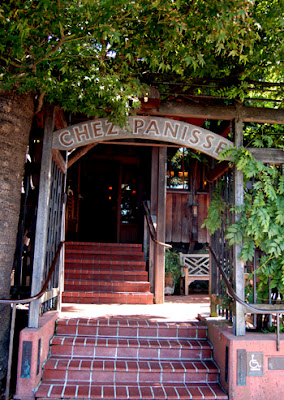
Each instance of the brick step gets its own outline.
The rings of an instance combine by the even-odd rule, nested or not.
[[[123,261],[117,260],[113,261],[109,260],[97,260],[94,264],[93,260],[81,259],[70,259],[65,261],[65,267],[69,270],[75,268],[80,268],[83,272],[85,269],[89,271],[90,270],[103,270],[105,271],[110,270],[133,271],[146,271],[146,263],[143,261],[133,261],[121,260]]]
[[[65,243],[65,248],[68,249],[95,249],[93,248],[100,249],[114,249],[119,250],[119,249],[123,250],[127,249],[129,251],[142,251],[142,244],[128,243],[111,243],[89,242],[85,242],[71,241]]]
[[[67,384],[63,381],[55,383],[47,381],[41,385],[36,394],[36,398],[43,400],[52,399],[56,400],[65,399],[74,400],[80,398],[91,399],[101,399],[108,400],[119,399],[123,400],[127,399],[146,400],[172,399],[173,400],[181,399],[186,400],[190,399],[195,400],[199,399],[210,400],[214,399],[219,400],[227,400],[228,397],[221,387],[216,383],[193,384],[175,383],[163,384],[158,382],[152,385],[146,384],[140,384],[135,382],[127,383],[116,382],[115,384],[111,383],[76,383]]]
[[[65,279],[65,292],[72,291],[81,291],[85,292],[89,291],[98,292],[116,292],[120,291],[127,292],[150,292],[150,283],[146,281],[140,281],[136,280],[128,281],[124,280],[116,281],[110,281],[107,279],[99,281],[93,281],[90,276],[90,281],[84,280],[75,280]],[[100,278],[103,279],[103,277]]]
[[[78,360],[68,357],[61,359],[50,357],[47,361],[43,373],[43,380],[54,380],[52,381],[64,380],[67,384],[75,381],[84,382],[127,382],[158,382],[162,383],[171,382],[194,383],[218,382],[218,376],[219,370],[214,362],[210,360],[202,361],[191,361],[169,360],[160,361],[154,360],[130,360],[126,359],[114,360],[87,359],[82,357]]]
[[[139,249],[128,249],[126,248],[122,249],[110,248],[112,247],[106,248],[99,248],[95,247],[85,248],[73,248],[68,247],[70,248],[66,248],[66,253],[69,255],[76,254],[80,254],[84,255],[88,254],[93,255],[101,254],[105,254],[110,256],[115,255],[137,255],[142,256],[144,252]]]
[[[184,339],[205,339],[207,336],[207,328],[201,321],[184,322],[161,322],[151,321],[144,319],[123,317],[119,318],[114,317],[109,319],[101,318],[94,319],[90,318],[81,318],[59,319],[57,323],[57,334],[62,335],[75,335],[91,337],[109,337],[146,338],[167,339],[171,338]]]
[[[69,291],[63,292],[62,299],[63,304],[64,303],[89,304],[145,304],[153,304],[153,294],[149,292],[104,292],[106,293],[98,292],[93,292],[87,291],[83,292],[79,291]]]
[[[141,246],[137,247],[130,247],[126,245],[124,246],[116,245],[115,243],[113,244],[90,245],[80,246],[82,245],[72,246],[65,246],[65,249],[66,253],[71,254],[77,253],[80,254],[106,254],[110,255],[115,254],[122,254],[143,255],[143,251]]]
[[[187,322],[156,322],[136,316],[128,317],[105,317],[95,318],[72,318],[60,319],[57,323],[56,336],[52,339],[50,356],[45,364],[42,381],[36,394],[36,398],[41,400],[54,399],[70,399],[86,398],[90,400],[95,399],[145,399],[188,399],[227,400],[228,397],[219,384],[219,369],[212,358],[212,346],[207,340],[207,327],[199,321]]]
[[[96,262],[100,260],[109,261],[143,261],[144,257],[143,253],[134,253],[134,254],[126,252],[122,253],[105,253],[101,252],[97,251],[99,252],[92,252],[94,253],[87,252],[83,254],[84,253],[79,253],[77,252],[73,253],[67,252],[65,253],[66,257],[66,261],[68,262],[71,260],[76,260],[77,262],[81,262],[82,260],[86,260]]]
[[[51,355],[55,357],[70,356],[74,358],[83,357],[95,358],[103,357],[106,359],[110,358],[117,359],[123,358],[132,359],[148,359],[163,360],[167,359],[176,360],[208,360],[212,358],[212,347],[207,340],[202,339],[198,340],[194,339],[160,339],[131,338],[97,337],[75,336],[63,336],[57,335],[52,340],[51,345]]]
[[[107,271],[87,270],[82,271],[76,270],[78,272],[71,271],[67,269],[65,272],[65,283],[67,279],[70,281],[75,280],[75,283],[79,283],[78,280],[79,278],[83,283],[84,285],[90,281],[109,281],[107,282],[116,281],[131,281],[146,282],[148,278],[148,273],[145,271],[127,271],[111,270]],[[88,277],[87,282],[85,281]]]

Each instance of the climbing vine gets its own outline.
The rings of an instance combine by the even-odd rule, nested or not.
[[[245,148],[238,149],[231,147],[223,152],[221,158],[230,157],[230,161],[231,165],[235,165],[238,170],[242,170],[244,175],[244,203],[242,207],[236,207],[226,204],[221,195],[221,190],[217,188],[209,208],[208,217],[204,224],[209,230],[211,235],[221,227],[222,221],[228,217],[228,207],[231,207],[231,211],[240,213],[239,220],[231,224],[226,224],[227,228],[225,237],[228,241],[229,245],[242,244],[242,249],[240,255],[244,262],[252,261],[256,248],[262,252],[260,264],[256,272],[258,279],[258,299],[267,298],[268,294],[269,279],[270,277],[270,290],[277,289],[280,294],[284,295],[284,195],[284,180],[283,167],[278,165],[265,165],[262,161],[257,161],[249,151]]]

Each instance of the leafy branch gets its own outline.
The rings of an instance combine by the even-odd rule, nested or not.
[[[225,159],[229,157],[231,166],[235,165],[238,170],[242,170],[244,174],[244,203],[242,207],[237,209],[233,205],[230,211],[241,213],[239,220],[231,224],[228,218],[227,210],[229,206],[222,197],[220,189],[216,190],[208,212],[208,218],[204,222],[203,226],[206,226],[212,234],[217,230],[224,226],[226,230],[225,238],[227,239],[230,246],[235,244],[242,245],[240,256],[245,263],[252,260],[257,249],[262,252],[260,264],[256,272],[259,282],[259,292],[267,293],[268,289],[268,283],[270,278],[270,289],[277,288],[278,292],[284,294],[284,212],[284,176],[281,167],[276,165],[266,165],[262,162],[256,160],[248,150],[244,148],[238,149],[232,147],[222,152],[221,159]]]

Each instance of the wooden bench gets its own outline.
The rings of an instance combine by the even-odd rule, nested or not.
[[[185,295],[188,295],[188,289],[190,284],[196,280],[209,280],[209,254],[204,253],[186,254],[180,253],[180,265],[183,270],[185,279]]]

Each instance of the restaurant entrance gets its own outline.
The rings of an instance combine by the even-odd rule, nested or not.
[[[76,240],[98,242],[141,243],[143,239],[143,211],[142,206],[143,200],[149,199],[150,191],[151,147],[115,145],[106,145],[102,144],[97,146],[70,169],[68,179],[70,186],[69,197],[77,197],[77,215],[78,221],[74,233],[74,225],[67,221],[67,237],[76,236]]]

